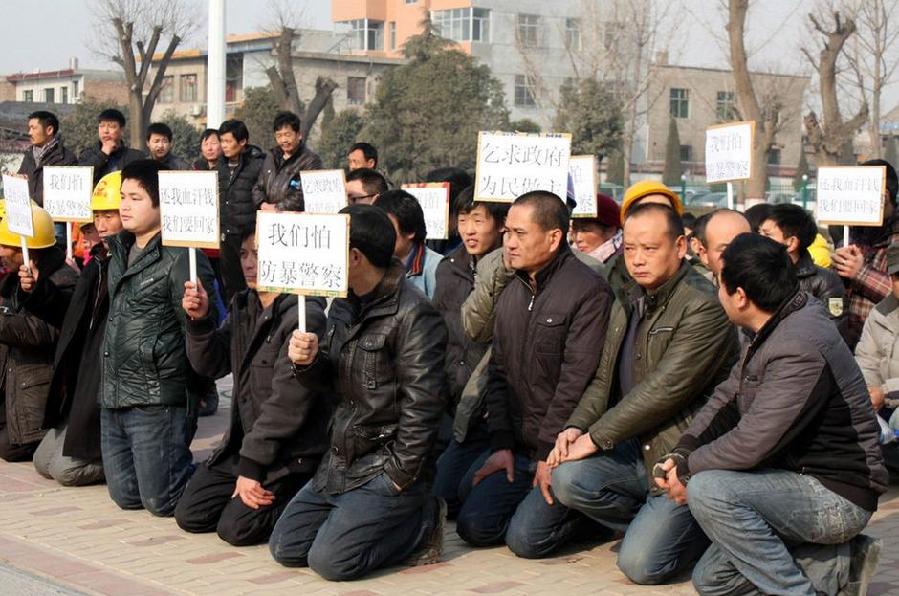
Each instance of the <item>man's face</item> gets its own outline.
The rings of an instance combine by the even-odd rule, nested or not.
[[[254,290],[257,286],[257,275],[258,253],[255,243],[255,235],[251,234],[245,238],[241,244],[240,251],[240,262],[243,274],[248,287]]]
[[[509,211],[506,221],[506,231],[504,235],[504,249],[507,260],[513,269],[519,270],[532,275],[538,271],[550,261],[558,250],[563,239],[563,235],[560,229],[543,230],[534,220],[534,208],[529,205],[513,205]]]
[[[396,236],[394,255],[402,260],[408,256],[414,245],[414,233],[405,234],[401,231],[398,219],[392,214],[387,214],[395,230]]]
[[[152,158],[159,161],[163,160],[168,154],[171,149],[171,141],[165,136],[161,134],[152,133],[147,141],[147,147]]]
[[[90,253],[96,245],[101,242],[101,238],[96,227],[92,224],[87,224],[80,228],[81,236],[80,244],[85,253]]]
[[[285,126],[274,132],[275,141],[285,156],[293,155],[298,149],[302,141],[302,135],[289,126]]]
[[[43,126],[38,118],[33,118],[28,120],[28,133],[32,143],[36,146],[42,146],[50,139],[52,128]]]
[[[497,244],[500,237],[500,233],[496,226],[496,222],[486,207],[482,205],[478,205],[468,213],[459,213],[457,217],[457,230],[469,255],[480,256],[492,250]]]
[[[7,267],[13,270],[16,270],[24,264],[24,260],[21,248],[13,247],[4,245],[0,245],[0,260],[7,265]]]
[[[159,207],[153,205],[150,197],[146,190],[135,179],[123,179],[121,189],[122,197],[120,209],[122,228],[137,235],[158,230],[161,224]]]
[[[118,210],[114,210],[94,211],[94,226],[101,240],[106,244],[109,238],[117,234],[123,230],[122,221]]]
[[[98,132],[99,140],[103,143],[110,141],[114,141],[118,146],[121,142],[121,140],[123,131],[121,125],[116,121],[100,121],[98,125]]]
[[[783,232],[772,219],[768,219],[761,224],[758,231],[760,235],[767,237],[786,247],[791,254],[798,251],[798,239],[794,236],[786,237]]]
[[[201,152],[204,159],[208,161],[216,161],[222,154],[222,149],[218,134],[210,134],[206,139],[201,142]]]
[[[739,234],[752,232],[747,220],[739,214],[726,212],[713,217],[707,222],[706,233],[707,249],[705,256],[704,263],[714,275],[718,276],[722,268],[721,255],[733,239]]]
[[[648,212],[627,219],[624,226],[623,240],[625,264],[629,273],[640,286],[647,290],[655,290],[673,277],[677,272],[686,253],[686,239],[681,235],[675,239],[671,238],[666,217],[662,213]]]
[[[232,133],[228,132],[220,135],[220,142],[222,151],[225,157],[229,159],[234,159],[240,156],[240,155],[247,143],[247,141],[245,140],[238,142]]]
[[[345,188],[346,188],[348,203],[349,205],[362,204],[373,205],[376,201],[379,194],[371,194],[366,191],[361,180],[352,180],[354,181],[347,182]]]
[[[348,154],[347,158],[348,160],[348,169],[351,171],[362,168],[375,168],[375,161],[372,159],[366,159],[362,150],[356,149]]]
[[[731,322],[740,326],[742,312],[741,307],[744,301],[744,296],[740,290],[732,294],[730,294],[718,278],[718,297],[721,304]]]

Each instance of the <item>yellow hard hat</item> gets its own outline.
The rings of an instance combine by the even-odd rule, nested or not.
[[[664,184],[660,182],[652,180],[644,180],[631,185],[625,192],[621,208],[621,218],[623,222],[626,217],[627,211],[638,200],[653,194],[660,194],[666,196],[669,200],[673,209],[680,215],[683,215],[684,209],[679,195]]]
[[[94,190],[91,201],[91,209],[94,211],[104,211],[119,210],[121,201],[121,171],[116,171],[107,174],[100,179]]]
[[[56,244],[56,240],[54,227],[54,223],[49,213],[35,204],[32,204],[33,230],[35,234],[31,237],[27,238],[27,247],[33,249],[39,249],[48,248]],[[8,219],[4,218],[0,223],[0,245],[15,247],[21,247],[21,236],[10,231],[8,225]]]

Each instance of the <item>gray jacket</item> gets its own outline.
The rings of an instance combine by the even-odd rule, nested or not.
[[[899,399],[899,299],[890,294],[872,309],[865,323],[860,340],[856,347],[855,357],[868,387],[882,387],[890,399]]]

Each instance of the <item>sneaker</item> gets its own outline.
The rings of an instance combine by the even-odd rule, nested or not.
[[[436,507],[436,519],[431,533],[423,542],[420,548],[411,555],[407,562],[408,566],[418,566],[434,564],[439,562],[443,552],[444,544],[444,533],[447,516],[447,505],[444,499],[437,497],[433,497],[433,502]]]
[[[863,596],[867,594],[868,586],[875,572],[878,565],[882,548],[882,540],[859,534],[850,543],[850,567],[848,584],[838,593],[843,596]]]
[[[209,393],[204,398],[200,400],[198,407],[198,416],[203,417],[214,415],[217,411],[219,403],[219,397],[216,389],[214,386]]]

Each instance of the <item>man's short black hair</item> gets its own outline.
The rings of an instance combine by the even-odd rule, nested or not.
[[[350,223],[349,246],[358,250],[377,268],[385,269],[389,267],[392,258],[396,240],[396,235],[393,225],[384,211],[372,205],[356,204],[341,209],[340,213],[350,215]]]
[[[695,224],[697,217],[693,213],[689,212],[685,212],[681,217],[684,227],[692,230]]]
[[[628,210],[625,218],[625,222],[636,217],[656,213],[663,215],[666,221],[667,231],[668,235],[672,242],[676,241],[678,237],[685,235],[683,221],[676,211],[669,205],[655,203],[639,202]]]
[[[201,143],[206,141],[210,136],[214,135],[219,138],[219,130],[211,128],[206,128],[201,135]]]
[[[859,165],[866,166],[883,166],[886,170],[886,186],[890,201],[895,206],[897,206],[897,192],[899,192],[899,178],[895,169],[890,163],[882,159],[873,159],[864,162]]]
[[[386,213],[396,217],[401,234],[414,234],[413,240],[420,243],[426,241],[427,230],[423,211],[419,202],[414,196],[402,189],[388,190],[379,196],[375,205]]]
[[[167,124],[160,122],[155,122],[148,125],[146,133],[146,141],[149,142],[151,135],[156,134],[165,137],[170,143],[173,138],[173,133],[171,129]]]
[[[707,224],[711,217],[711,213],[707,213],[696,218],[692,227],[691,237],[697,239],[705,248],[707,244],[707,241],[705,233]]]
[[[286,127],[290,127],[295,132],[299,132],[301,128],[301,120],[295,113],[288,111],[281,111],[276,114],[273,123],[273,131],[276,132]]]
[[[774,206],[768,203],[759,203],[745,210],[744,215],[750,225],[750,229],[754,232],[758,232],[759,229],[763,222],[770,218],[771,212]]]
[[[385,193],[389,190],[385,177],[379,172],[373,169],[367,168],[359,168],[348,173],[345,180],[348,182],[360,180],[367,195],[381,195]]]
[[[425,177],[426,182],[450,182],[450,204],[453,205],[458,194],[464,189],[473,185],[473,180],[470,174],[461,168],[449,166],[435,169],[427,173]]]
[[[59,122],[57,116],[48,111],[41,110],[30,113],[27,120],[37,119],[40,123],[43,128],[52,127],[54,134],[59,133]]]
[[[773,206],[768,218],[781,230],[785,238],[796,237],[799,242],[799,250],[800,254],[808,249],[814,241],[818,233],[817,226],[811,214],[798,205],[788,204],[779,204]]]
[[[533,208],[534,214],[533,218],[542,231],[550,231],[558,228],[566,238],[569,230],[570,220],[569,210],[565,202],[557,195],[548,191],[538,190],[526,193],[515,199],[512,206],[529,206]]]
[[[451,207],[451,211],[458,215],[471,213],[475,209],[479,207],[484,207],[493,219],[496,227],[500,228],[503,226],[511,204],[505,203],[478,201],[474,201],[474,186],[469,186],[459,193]]]
[[[378,161],[378,151],[372,144],[365,142],[360,142],[352,145],[347,152],[347,156],[358,150],[362,152],[365,159],[368,160],[374,160],[374,167],[377,167]]]
[[[222,123],[219,129],[219,135],[220,137],[227,133],[231,133],[238,143],[249,140],[249,132],[247,127],[243,121],[231,119],[233,120],[227,120]]]
[[[132,162],[125,166],[122,170],[121,177],[123,182],[128,179],[136,180],[139,184],[148,194],[155,209],[159,207],[159,172],[164,169],[163,165],[155,160],[144,159]]]
[[[119,109],[112,108],[102,110],[98,117],[98,122],[117,122],[122,127],[124,127],[126,123],[126,119],[124,115]]]
[[[795,294],[799,287],[795,269],[788,257],[786,247],[771,239],[754,233],[742,233],[734,238],[722,254],[721,284],[731,296],[738,288],[742,288],[748,298],[762,311],[772,313]]]

